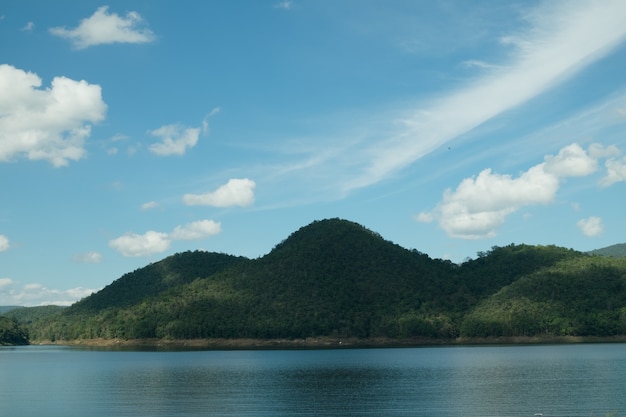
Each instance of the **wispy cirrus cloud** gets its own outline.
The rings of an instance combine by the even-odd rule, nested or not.
[[[291,10],[294,6],[293,1],[291,0],[284,0],[274,3],[274,8],[286,10]]]
[[[405,106],[401,109],[384,113],[365,115],[354,121],[355,125],[340,132],[326,134],[324,138],[303,139],[299,146],[304,152],[291,154],[293,163],[271,167],[274,178],[276,172],[284,172],[283,182],[298,177],[308,183],[316,180],[315,187],[332,187],[335,195],[340,197],[354,190],[373,185],[399,174],[402,170],[456,138],[469,132],[491,119],[527,102],[569,79],[594,62],[609,54],[626,39],[626,3],[616,0],[599,3],[575,1],[543,2],[533,9],[524,11],[525,27],[500,37],[499,41],[506,53],[506,58],[497,60],[470,59],[465,61],[467,65],[480,68],[482,74],[451,91],[445,91],[424,101],[419,107]],[[616,164],[617,178],[621,178],[620,166]]]
[[[77,27],[70,29],[63,27],[54,27],[49,29],[50,33],[56,36],[69,39],[75,48],[82,49],[97,45],[119,43],[127,43],[138,44],[151,42],[155,40],[155,35],[146,25],[141,15],[134,11],[128,12],[125,16],[121,16],[115,13],[110,13],[107,6],[102,6],[96,10],[93,15],[82,20]]]
[[[525,30],[507,37],[507,42],[512,48],[508,62],[498,63],[496,68],[457,91],[443,96],[430,105],[416,110],[401,121],[401,127],[394,135],[367,148],[356,157],[364,161],[361,173],[346,185],[349,190],[373,184],[400,170],[454,138],[476,127],[490,119],[531,99],[569,78],[588,65],[604,56],[626,39],[626,26],[622,24],[626,17],[626,3],[619,1],[601,2],[549,2],[528,13],[529,27]]]

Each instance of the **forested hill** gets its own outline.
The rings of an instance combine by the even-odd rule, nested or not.
[[[141,338],[181,339],[220,338],[292,339],[322,336],[369,338],[428,338],[452,340],[458,337],[534,335],[605,335],[626,334],[626,261],[590,255],[559,247],[519,245],[495,247],[460,265],[400,247],[358,224],[345,220],[332,219],[314,222],[293,233],[265,256],[255,259],[205,252],[180,253],[125,275],[97,293],[57,313],[20,322],[28,327],[32,340],[60,340],[102,338],[136,339]]]
[[[589,253],[591,254],[604,256],[619,257],[626,257],[626,242],[621,244],[617,244],[613,245],[603,248],[594,250]]]
[[[72,313],[87,312],[96,312],[107,309],[128,307],[139,303],[146,299],[153,298],[166,291],[181,285],[187,284],[198,278],[202,278],[212,275],[240,262],[246,262],[247,258],[211,252],[196,251],[176,254],[160,261],[126,274],[101,290],[74,304],[70,309]]]

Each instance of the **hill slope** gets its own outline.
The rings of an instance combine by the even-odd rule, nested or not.
[[[626,242],[621,244],[617,244],[602,248],[591,251],[588,253],[595,255],[615,257],[626,257]]]
[[[71,306],[69,311],[73,313],[88,312],[96,312],[102,309],[128,307],[136,304],[147,298],[152,298],[172,288],[191,282],[195,279],[209,276],[239,262],[246,262],[247,258],[237,257],[230,255],[200,251],[194,251],[175,254],[160,261],[126,274],[98,292],[87,297]]]
[[[543,308],[545,315],[532,316],[533,320],[567,320],[569,312],[553,306],[566,305],[576,290],[581,294],[577,299],[602,299],[600,287],[585,279],[578,280],[580,287],[562,287],[582,268],[581,277],[586,277],[599,267],[588,260],[604,259],[553,246],[512,245],[494,248],[461,265],[433,259],[415,250],[407,250],[356,223],[338,219],[315,222],[296,231],[265,256],[255,260],[216,253],[190,252],[178,254],[125,275],[104,289],[56,315],[35,320],[28,328],[33,339],[64,340],[86,338],[156,338],[179,339],[208,338],[302,338],[319,336],[408,338],[427,337],[449,340],[460,335],[563,333],[563,325],[524,327],[506,325],[489,327],[495,317],[523,317],[515,309],[524,299],[549,304],[553,309]],[[615,260],[615,264],[601,273],[611,273],[615,282],[610,317],[615,318],[615,309],[626,307],[619,272],[626,261]],[[531,286],[526,292],[520,291],[524,282],[533,282],[558,273],[565,277],[552,284],[556,288],[553,298],[544,301],[540,295],[541,285]],[[565,327],[565,334],[588,334],[590,327],[576,326]],[[613,334],[620,331],[597,327],[597,332]]]
[[[568,259],[528,275],[503,288],[495,295],[485,300],[466,316],[461,326],[462,335],[469,337],[504,336],[532,336],[544,334],[554,335],[609,336],[626,334],[626,261],[594,256],[582,256]]]

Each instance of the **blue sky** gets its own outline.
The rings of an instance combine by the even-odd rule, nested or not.
[[[0,8],[0,305],[69,304],[107,285],[122,275],[180,251],[200,249],[259,258],[297,229],[319,219],[339,217],[354,221],[407,248],[459,262],[495,245],[515,243],[554,244],[585,251],[626,241],[626,133],[626,3],[622,1],[443,1],[439,2],[347,0],[239,1],[182,2],[164,1],[5,1]]]

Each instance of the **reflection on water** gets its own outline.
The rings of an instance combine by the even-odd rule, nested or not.
[[[596,345],[431,348],[294,351],[235,351],[143,352],[94,351],[57,347],[0,348],[0,416],[65,416],[229,416],[531,416],[540,412],[547,416],[601,416],[612,410],[626,411],[626,345],[618,344]]]

